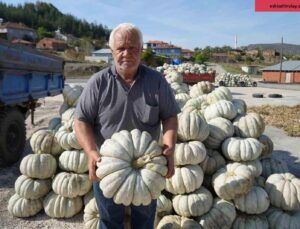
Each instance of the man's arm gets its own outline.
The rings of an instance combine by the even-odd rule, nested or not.
[[[96,175],[96,163],[100,161],[101,159],[100,155],[97,151],[95,139],[93,131],[91,127],[88,123],[81,121],[76,118],[75,119],[75,125],[74,123],[75,130],[75,134],[78,141],[87,155],[89,157],[88,158],[89,180],[95,181],[99,180],[97,176]]]
[[[166,158],[168,162],[168,172],[165,178],[169,178],[173,176],[175,171],[174,166],[174,154],[176,143],[177,135],[178,123],[177,116],[173,116],[173,117],[168,118],[162,122],[163,128],[163,143],[164,145],[163,154]]]

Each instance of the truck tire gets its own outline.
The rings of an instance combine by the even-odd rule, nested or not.
[[[11,109],[0,112],[0,166],[5,167],[10,165],[18,161],[21,157],[22,153],[24,149],[26,137],[25,122],[23,114],[19,110],[15,108],[11,108]]]

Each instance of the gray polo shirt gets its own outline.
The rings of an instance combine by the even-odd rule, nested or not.
[[[104,140],[109,138],[116,132],[123,130],[131,130],[136,128],[142,131],[146,131],[150,133],[153,139],[158,140],[160,132],[160,125],[161,121],[173,116],[176,116],[180,111],[170,87],[164,78],[160,73],[149,68],[143,65],[140,65],[134,82],[130,88],[116,72],[115,66],[104,69],[92,76],[85,87],[76,107],[75,115],[78,119],[91,125],[94,131],[97,147],[99,149]]]

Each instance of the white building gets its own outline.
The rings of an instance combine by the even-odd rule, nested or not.
[[[107,63],[113,63],[113,59],[111,49],[102,49],[92,52],[92,56],[85,56],[85,60],[88,61],[99,62],[103,61]]]

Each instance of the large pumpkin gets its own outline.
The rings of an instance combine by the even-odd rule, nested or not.
[[[205,96],[199,96],[201,97],[193,98],[187,101],[182,109],[182,111],[189,112],[195,112],[204,117],[205,110],[209,105],[206,100]]]
[[[208,125],[204,119],[201,116],[194,112],[190,113],[186,112],[181,112],[183,113],[178,114],[178,139],[181,141],[189,141],[193,140],[202,141],[206,139],[208,137],[209,133],[209,129]]]
[[[199,141],[189,141],[191,142],[178,143],[176,144],[174,156],[174,161],[175,165],[177,165],[198,164],[204,160],[206,156],[206,149],[203,143]]]
[[[245,165],[235,162],[236,163],[231,163],[220,169],[213,175],[213,186],[215,191],[220,198],[227,200],[231,200],[235,198],[240,195],[244,194],[249,191],[253,183],[253,176],[251,170]]]
[[[82,208],[83,204],[82,197],[79,196],[74,198],[69,198],[58,195],[54,192],[50,192],[45,198],[43,201],[43,204],[45,212],[49,217],[56,218],[70,218],[78,213],[79,213]]]
[[[170,84],[175,82],[180,83],[182,83],[183,79],[183,78],[182,74],[174,70],[175,71],[172,71],[167,74],[166,75],[165,77],[168,83]]]
[[[164,176],[167,174],[166,159],[162,154],[162,150],[156,141],[152,140],[151,135],[146,132],[142,132],[136,129],[135,129],[130,132],[124,130],[114,134],[110,139],[105,140],[101,147],[100,151],[102,156],[100,163],[97,163],[98,168],[96,172],[97,175],[100,179],[100,186],[106,198],[113,198],[115,203],[119,204],[123,204],[127,206],[131,204],[136,205],[149,205],[152,199],[157,199],[162,191],[165,187],[165,180]]]
[[[76,106],[78,100],[83,90],[83,87],[79,85],[75,85],[73,86],[66,84],[63,91],[63,95],[65,103],[67,103],[69,107],[74,106]]]
[[[96,199],[94,198],[92,198],[87,204],[84,209],[84,213],[83,217],[84,223],[84,228],[87,229],[98,229],[99,227],[99,211],[96,203]]]
[[[81,149],[83,149],[82,148],[77,139],[74,131],[71,132],[67,130],[63,125],[62,128],[61,126],[57,132],[56,132],[55,136],[57,140],[60,145],[64,150]]]
[[[67,130],[72,131],[73,131],[74,121],[75,108],[73,107],[71,107],[62,114],[62,118],[61,121],[63,125],[64,125]]]
[[[257,159],[261,154],[263,146],[257,139],[253,138],[246,138],[244,139],[240,138],[232,137],[225,140],[222,145],[222,150],[223,154],[227,159],[239,162],[240,161],[249,161]]]
[[[262,214],[260,215],[248,215],[239,213],[236,218],[233,224],[232,229],[269,229],[269,224],[266,216]]]
[[[193,217],[200,216],[204,214],[209,211],[213,203],[213,197],[209,191],[204,187],[200,187],[200,188],[193,192],[189,194],[184,194],[175,196],[173,199],[173,207],[176,213],[181,216],[189,217]]]
[[[255,160],[242,162],[238,162],[245,165],[251,170],[251,171],[253,175],[253,177],[259,177],[261,175],[262,171],[262,165],[259,159],[257,159]]]
[[[221,100],[233,101],[232,100],[232,95],[229,89],[226,87],[225,87],[222,86],[217,88],[207,95],[207,101],[210,105],[211,104],[215,103]]]
[[[292,229],[299,229],[300,221],[300,211],[284,211],[280,209],[274,207],[270,207],[266,213],[267,218],[269,223],[269,227],[272,229],[285,229],[283,228]]]
[[[207,121],[219,117],[225,118],[230,120],[234,118],[236,118],[235,117],[237,113],[236,109],[233,104],[232,102],[225,100],[221,100],[217,102],[208,106],[205,111],[204,116]]]
[[[28,177],[24,175],[20,175],[22,176],[19,176],[15,183],[15,190],[17,194],[21,197],[28,199],[37,199],[41,198],[50,192],[51,188],[51,179],[35,179]]]
[[[176,94],[175,97],[175,99],[179,107],[182,108],[185,104],[190,98],[190,96],[186,93],[179,93],[181,94]]]
[[[293,174],[289,173],[284,173],[280,174],[274,174],[268,177],[265,184],[265,188],[270,198],[271,204],[276,207],[283,209],[283,210],[292,211],[300,210],[300,179],[295,177]]]
[[[232,137],[234,133],[234,128],[232,124],[229,120],[219,117],[208,121],[209,129],[209,135],[204,142],[205,146],[210,149],[218,149],[221,145],[223,141],[227,138]]]
[[[205,175],[213,175],[215,172],[226,164],[225,160],[221,154],[216,150],[208,149],[206,158],[200,164],[201,167]]]
[[[188,85],[187,85],[183,83],[174,82],[170,84],[170,86],[174,94],[186,93],[190,92],[189,91]]]
[[[202,228],[197,222],[192,219],[190,219],[185,217],[181,217],[177,215],[167,215],[169,216],[164,216],[160,221],[157,227],[157,229],[200,229]]]
[[[79,174],[63,172],[59,172],[54,178],[52,184],[52,188],[55,193],[65,197],[74,198],[72,197],[82,196],[89,192],[92,186],[92,182],[89,179],[88,175],[86,174]]]
[[[237,111],[237,114],[240,115],[244,115],[247,111],[247,106],[244,100],[238,99],[233,99],[232,102]]]
[[[247,138],[257,138],[261,136],[265,129],[265,124],[262,117],[259,114],[255,113],[247,113],[249,114],[241,115],[238,116],[234,119],[233,124],[235,129],[235,133],[238,137]]]
[[[43,153],[55,155],[59,155],[63,150],[59,144],[55,136],[54,132],[50,130],[46,130],[42,129],[35,132],[32,136],[30,140],[30,144],[33,152],[39,154],[43,154]]]
[[[198,218],[198,220],[200,224],[203,228],[215,229],[219,228],[226,229],[230,229],[234,220],[236,217],[236,211],[234,206],[230,201],[222,200],[224,199],[215,198],[213,204],[213,205],[209,212],[205,214]]]
[[[41,199],[33,199],[35,200],[28,199],[21,197],[17,194],[14,194],[9,200],[8,205],[8,209],[9,213],[16,217],[28,217],[36,215],[37,213],[41,211],[43,207]]]
[[[196,98],[204,94],[207,94],[211,92],[214,88],[214,87],[211,82],[207,81],[202,81],[198,82],[199,83],[193,85],[190,90],[190,95],[192,98]]]
[[[170,215],[171,214],[173,209],[172,206],[172,201],[168,199],[165,195],[161,194],[157,200],[157,205],[156,210],[159,217],[162,217],[166,215]]]
[[[234,203],[237,209],[248,214],[260,214],[264,212],[269,208],[270,202],[269,196],[263,188],[256,186],[252,186],[250,190],[246,193],[234,199]]]
[[[272,151],[273,153],[274,145],[271,139],[266,135],[262,135],[257,139],[263,144],[263,148],[260,158],[266,158],[271,157]]]
[[[57,168],[57,164],[55,159],[52,155],[48,154],[29,154],[22,159],[20,166],[20,170],[22,174],[32,178],[44,179],[51,178],[55,173]]]
[[[84,173],[88,171],[88,160],[87,156],[83,150],[72,150],[70,151],[65,151],[60,155],[59,160],[59,166],[62,170],[71,172],[80,173]]]
[[[203,181],[204,174],[200,166],[198,165],[185,165],[187,166],[179,167],[175,167],[175,173],[171,178],[167,179],[166,184],[166,190],[174,194],[180,194],[189,193],[194,191],[200,187]]]

